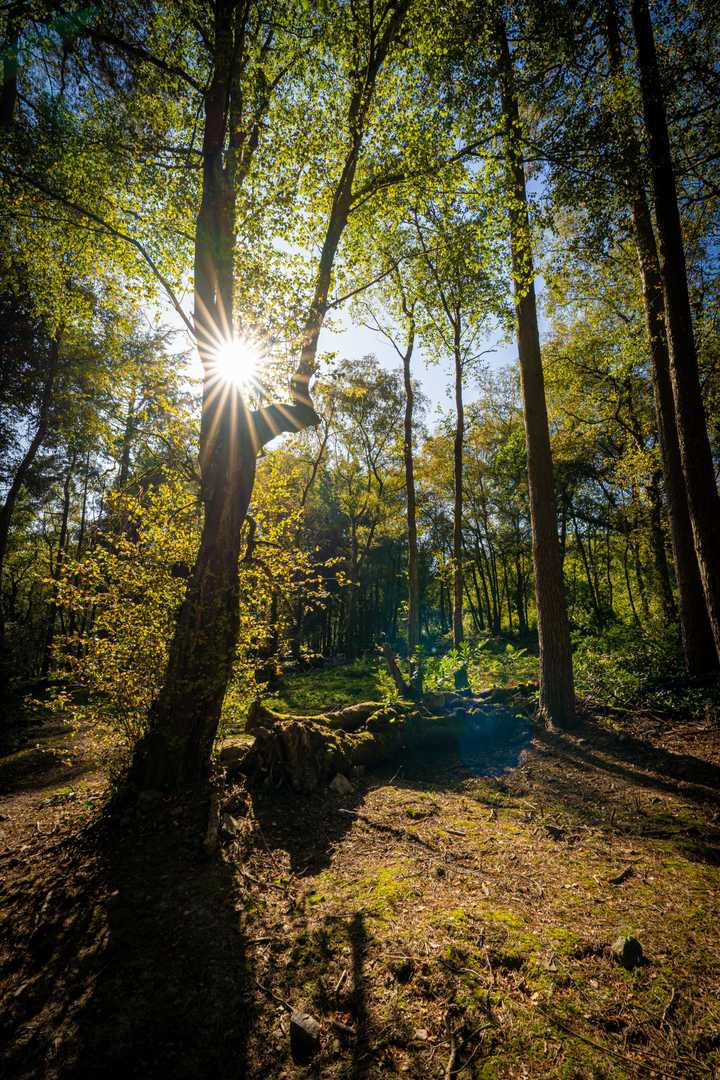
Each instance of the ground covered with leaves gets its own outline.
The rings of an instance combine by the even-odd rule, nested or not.
[[[201,841],[207,827],[210,784],[195,785],[139,809],[137,794],[110,801],[106,773],[90,734],[56,722],[11,732],[0,759],[1,975],[0,1072],[12,1078],[127,1077],[339,1077],[607,1078],[720,1076],[720,872],[720,729],[713,720],[648,713],[624,714],[622,724],[588,710],[573,735],[550,735],[537,726],[517,768],[499,777],[478,777],[451,746],[430,755],[407,752],[356,782],[353,793],[301,797],[266,787],[248,793],[239,785],[222,796],[240,826],[212,860],[201,858]],[[306,1057],[291,1052],[288,1022],[292,1008],[312,1015],[321,1024],[319,1049]],[[620,935],[636,937],[643,949],[642,963],[626,971],[610,949]],[[299,676],[284,698],[300,712],[306,707]],[[321,682],[311,674],[306,681],[314,694]]]

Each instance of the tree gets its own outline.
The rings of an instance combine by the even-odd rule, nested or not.
[[[495,25],[498,51],[498,76],[501,94],[504,146],[507,164],[507,185],[517,333],[526,438],[536,600],[540,649],[540,708],[549,721],[562,727],[574,722],[575,709],[571,646],[558,535],[552,461],[537,317],[531,236],[522,146],[522,131],[511,56],[503,21],[498,18]]]
[[[670,361],[665,324],[662,281],[653,224],[641,174],[642,152],[631,121],[630,105],[622,78],[622,49],[614,0],[606,0],[605,9],[608,61],[614,84],[613,102],[626,188],[631,214],[642,284],[646,329],[652,365],[656,415],[678,593],[679,616],[687,670],[690,675],[703,675],[718,668],[718,660],[704,597],[702,580],[696,555],[682,464],[670,369]]]
[[[720,533],[720,502],[708,437],[699,376],[681,221],[678,204],[672,154],[666,121],[663,88],[657,61],[652,23],[647,0],[632,0],[631,11],[637,51],[637,60],[652,182],[670,367],[682,464],[699,568],[711,627],[717,653],[720,659],[720,559],[718,555],[718,537]]]
[[[217,8],[211,60],[212,76],[204,102],[203,187],[195,234],[195,334],[205,373],[200,441],[200,463],[205,519],[198,552],[169,653],[163,687],[154,706],[147,737],[134,764],[142,785],[158,786],[199,772],[208,758],[216,732],[239,632],[236,579],[241,529],[252,494],[257,450],[281,431],[296,430],[317,420],[308,389],[314,370],[318,338],[327,308],[334,259],[357,192],[353,187],[372,105],[376,79],[403,25],[410,0],[401,0],[378,16],[372,8],[354,9],[344,21],[342,39],[347,46],[349,97],[343,123],[347,140],[340,176],[336,179],[318,266],[314,294],[304,321],[299,360],[291,382],[291,405],[267,405],[252,413],[235,387],[222,386],[217,375],[217,353],[230,338],[234,305],[234,242],[237,191],[247,175],[269,104],[271,82],[265,70],[274,29],[255,7],[229,3]],[[247,110],[248,75],[255,93],[252,109]]]
[[[348,596],[344,643],[345,655],[351,660],[355,658],[358,614],[358,593],[362,568],[377,532],[397,496],[399,486],[395,472],[397,464],[397,427],[402,411],[399,374],[381,369],[373,355],[358,360],[344,362],[334,371],[319,399],[334,418],[330,441],[332,458],[331,468],[336,480],[337,500],[349,526]]]
[[[436,362],[450,355],[453,365],[455,408],[455,429],[453,445],[454,504],[453,509],[453,601],[452,609],[453,645],[457,650],[464,639],[463,606],[463,449],[465,430],[463,386],[476,370],[481,354],[479,344],[500,307],[496,284],[488,268],[492,246],[489,240],[493,220],[488,208],[477,206],[471,198],[464,204],[459,200],[442,199],[428,202],[412,214],[421,255],[418,260],[416,289],[423,316],[420,325],[421,338]],[[456,676],[456,686],[467,686],[467,674],[462,668]]]

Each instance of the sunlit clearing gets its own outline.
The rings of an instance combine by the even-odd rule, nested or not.
[[[257,352],[252,345],[245,340],[240,339],[225,343],[217,350],[215,362],[218,375],[224,381],[233,383],[239,387],[247,387],[253,382],[253,378],[257,372],[259,357]]]

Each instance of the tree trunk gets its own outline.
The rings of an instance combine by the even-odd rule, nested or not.
[[[485,629],[485,623],[483,605],[483,600],[477,578],[477,570],[474,561],[471,565],[471,569],[475,594],[477,603],[478,611],[479,629],[482,633]]]
[[[462,367],[460,355],[459,344],[456,340],[455,357],[455,391],[456,421],[453,451],[454,504],[453,511],[453,646],[458,649],[464,638],[463,625],[462,545],[462,516],[463,502],[462,479],[462,460],[464,436],[464,413],[462,389]],[[455,328],[456,338],[459,333],[459,318]]]
[[[459,311],[455,311],[454,328],[455,389],[456,423],[453,452],[454,501],[453,520],[453,605],[452,609],[453,629],[453,647],[458,650],[464,639],[463,616],[463,562],[462,523],[463,501],[463,448],[465,427],[463,399],[462,364],[460,345],[461,316]],[[455,673],[455,685],[458,690],[469,686],[467,671],[464,667]]]
[[[136,388],[133,384],[133,388],[128,403],[128,408],[123,436],[122,449],[118,482],[118,490],[123,491],[127,485],[130,469],[130,461],[131,451],[135,430],[135,410]]]
[[[415,341],[415,325],[414,316],[410,313],[410,325],[408,331],[407,347],[403,357],[403,369],[406,400],[404,420],[404,459],[407,501],[408,545],[408,606],[407,629],[408,668],[411,689],[418,693],[422,693],[422,671],[420,662],[414,659],[418,654],[420,642],[418,553],[416,516],[416,501],[413,450],[413,419],[414,397],[410,367]]]
[[[571,644],[565,597],[553,478],[553,469],[535,299],[533,263],[524,167],[520,137],[521,127],[510,52],[503,22],[498,20],[496,26],[500,49],[499,74],[503,113],[510,202],[510,223],[517,334],[526,440],[533,558],[540,652],[540,709],[549,721],[560,726],[571,724],[575,718],[575,710]]]
[[[373,21],[366,41],[356,40],[358,51],[346,121],[348,147],[333,197],[318,267],[314,295],[305,320],[299,362],[290,384],[292,405],[269,405],[250,413],[237,388],[221,381],[216,363],[218,349],[233,338],[236,196],[250,169],[270,99],[265,94],[250,121],[243,111],[244,67],[256,53],[247,29],[252,7],[226,0],[215,7],[211,81],[204,99],[202,196],[195,232],[194,303],[195,334],[204,372],[200,438],[201,495],[206,512],[199,551],[176,624],[160,693],[150,710],[147,733],[136,748],[131,774],[140,787],[159,787],[200,775],[207,768],[234,659],[240,622],[238,568],[241,532],[252,493],[258,450],[282,431],[296,431],[318,422],[308,387],[314,373],[318,339],[327,309],[334,259],[353,203],[353,184],[363,142],[366,117],[372,104],[375,79],[405,18],[409,0],[402,0],[385,15],[381,34]],[[257,85],[266,85],[264,72],[256,71]],[[368,54],[360,60],[360,51],[369,42]]]
[[[720,657],[720,507],[702,397],[689,296],[686,263],[671,151],[648,0],[633,0],[631,8],[650,161],[658,238],[660,274],[662,281],[671,377],[684,478],[698,564],[717,656]]]
[[[354,518],[351,522],[351,559],[346,620],[345,643],[345,654],[348,661],[353,662],[356,657],[356,633],[358,580],[359,582],[357,527]]]
[[[4,707],[9,676],[5,653],[5,623],[2,599],[2,579],[10,525],[13,511],[28,472],[47,433],[53,392],[59,366],[59,344],[61,331],[57,330],[50,343],[50,354],[48,370],[40,406],[36,432],[20,464],[8,491],[3,505],[0,509],[0,708]]]
[[[670,369],[670,361],[665,328],[665,311],[657,248],[650,210],[639,169],[642,158],[640,146],[623,102],[615,110],[642,285],[644,315],[651,360],[653,388],[664,485],[678,597],[678,610],[687,674],[701,676],[718,669],[718,658],[709,619],[695,547],[683,472]],[[622,55],[614,0],[606,0],[606,15],[609,65],[614,76],[621,73]]]
[[[672,588],[666,554],[666,540],[662,520],[662,502],[660,488],[661,470],[654,470],[651,477],[651,482],[646,487],[649,506],[650,536],[650,543],[656,575],[659,584],[665,622],[672,622],[676,621],[678,613]]]
[[[52,599],[48,609],[48,623],[46,632],[45,647],[41,667],[41,674],[43,678],[47,676],[53,659],[51,650],[53,645],[58,607],[57,601],[58,595],[58,583],[61,575],[67,537],[70,502],[70,488],[76,457],[74,453],[72,460],[63,485],[63,504],[57,554],[54,566],[51,559],[51,576],[54,582]]]

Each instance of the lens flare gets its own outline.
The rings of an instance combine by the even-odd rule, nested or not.
[[[232,383],[241,388],[251,386],[256,375],[259,363],[259,356],[257,351],[251,343],[243,339],[237,339],[225,343],[216,350],[215,363],[218,377],[225,382]]]

